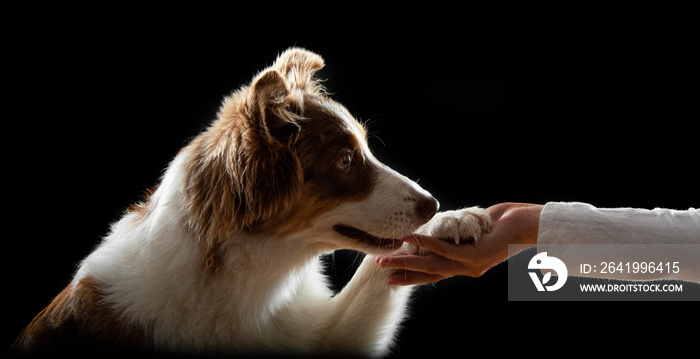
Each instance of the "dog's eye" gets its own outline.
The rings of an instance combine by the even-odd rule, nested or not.
[[[348,153],[339,159],[337,163],[337,168],[343,170],[347,170],[350,166],[352,163],[352,153]]]

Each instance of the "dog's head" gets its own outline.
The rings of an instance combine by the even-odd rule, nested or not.
[[[438,202],[415,183],[379,162],[368,149],[365,128],[341,105],[329,98],[314,73],[325,65],[321,56],[293,47],[281,54],[273,65],[257,75],[249,86],[242,88],[224,100],[217,119],[208,130],[193,140],[189,147],[192,152],[186,171],[189,225],[208,248],[213,251],[234,232],[270,233],[281,237],[301,232],[308,233],[308,240],[328,244],[329,248],[350,248],[372,253],[379,253],[398,248],[402,238],[430,219],[438,210]]]

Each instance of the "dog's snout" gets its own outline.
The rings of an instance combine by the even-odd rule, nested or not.
[[[439,208],[439,203],[434,197],[430,196],[421,196],[418,200],[416,206],[416,212],[421,219],[427,222],[436,214]]]

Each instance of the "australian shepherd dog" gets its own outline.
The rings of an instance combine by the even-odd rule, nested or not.
[[[142,202],[131,206],[113,226],[100,245],[81,262],[70,284],[25,328],[10,350],[21,353],[53,353],[57,351],[134,350],[141,352],[182,353],[263,352],[384,354],[390,349],[397,328],[403,318],[411,288],[386,286],[391,271],[377,267],[372,255],[419,250],[405,245],[401,239],[416,232],[452,239],[455,225],[441,225],[446,217],[436,216],[438,201],[414,182],[379,162],[368,149],[365,128],[341,105],[330,98],[314,74],[325,65],[318,54],[294,47],[280,54],[276,61],[223,101],[217,119],[178,153],[162,176],[160,184]],[[318,256],[343,247],[368,253],[349,283],[337,295],[328,288]],[[489,229],[482,210],[464,210],[456,214],[470,220],[458,230],[469,236]]]

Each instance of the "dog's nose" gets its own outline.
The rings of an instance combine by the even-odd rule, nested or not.
[[[427,222],[436,214],[439,208],[439,203],[434,197],[430,196],[421,196],[417,202],[417,206],[416,211],[420,218]]]

